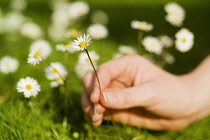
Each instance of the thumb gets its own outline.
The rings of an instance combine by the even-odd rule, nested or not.
[[[108,108],[117,109],[125,109],[133,107],[147,107],[156,104],[158,97],[156,96],[158,96],[155,92],[156,90],[151,88],[151,86],[149,85],[143,85],[141,86],[133,87],[121,89],[115,90],[108,90],[103,92],[100,97],[100,101],[102,105]]]

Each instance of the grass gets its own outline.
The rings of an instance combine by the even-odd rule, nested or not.
[[[21,66],[16,73],[8,75],[4,75],[0,73],[0,140],[66,140],[72,139],[85,140],[166,140],[171,139],[180,140],[184,139],[189,140],[201,140],[210,139],[210,133],[208,133],[210,126],[210,119],[209,117],[193,124],[184,130],[179,132],[165,131],[150,131],[148,130],[110,122],[104,122],[102,126],[98,127],[92,127],[89,123],[84,120],[84,115],[82,110],[80,101],[82,89],[81,81],[74,73],[73,68],[77,60],[77,53],[70,56],[70,66],[71,68],[69,84],[71,95],[74,103],[74,107],[64,103],[65,97],[62,87],[54,89],[49,88],[49,81],[45,78],[43,69],[47,66],[43,63],[38,66],[34,67],[26,63],[28,52],[28,48],[32,41],[22,37],[18,34],[14,33],[15,34],[0,35],[0,58],[7,54],[17,58],[20,62]],[[160,7],[152,8],[153,12],[148,12],[152,9],[142,8],[144,9],[133,8],[127,8],[127,10],[123,8],[115,9],[102,7],[110,16],[110,21],[109,25],[110,33],[110,38],[99,42],[93,42],[88,49],[91,50],[95,50],[101,57],[99,63],[102,63],[110,59],[117,50],[117,45],[125,43],[135,45],[136,34],[128,27],[131,19],[138,18],[144,18],[158,24],[159,30],[170,31],[171,35],[175,30],[171,30],[165,22],[158,23],[159,19],[158,17],[163,16],[163,12],[160,9]],[[183,73],[192,69],[207,53],[209,48],[201,45],[199,41],[192,52],[185,55],[181,54],[177,54],[178,58],[178,62],[173,66],[169,66],[168,70],[174,73]],[[30,76],[36,78],[40,83],[42,90],[37,97],[33,97],[29,99],[25,99],[21,93],[17,93],[16,88],[16,84],[19,79],[26,76]],[[37,6],[32,5],[23,13],[31,18],[36,22],[41,25],[43,29],[47,29],[50,21],[49,17],[51,10],[44,5],[41,4]],[[193,10],[188,9],[189,13],[189,18],[197,14],[197,16],[192,24],[189,19],[186,24],[190,27],[194,28],[198,38],[202,40],[203,39],[198,30],[196,30],[197,26],[195,26],[198,22],[199,14],[205,15],[208,10],[203,9],[204,12],[195,10],[194,13],[190,14]],[[54,50],[52,55],[47,61],[51,62],[58,61],[64,63],[63,53],[55,51],[55,42],[50,40]],[[196,54],[198,58],[187,67],[184,65]],[[196,51],[201,49],[206,51],[197,55]],[[121,18],[119,16],[122,10],[130,12],[125,12]],[[137,10],[143,13],[142,15],[135,15]],[[154,11],[157,15],[157,17],[151,16]],[[8,11],[8,9],[2,7],[4,12]],[[204,31],[206,30],[205,26],[200,30]],[[157,31],[152,33],[156,35]],[[186,58],[184,62],[182,58]],[[206,24],[207,26],[209,21],[208,20]]]

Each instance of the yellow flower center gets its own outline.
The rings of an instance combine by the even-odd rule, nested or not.
[[[51,72],[54,74],[59,72],[55,69],[51,69],[53,70]]]
[[[59,77],[54,80],[57,82],[62,80],[62,77]]]
[[[87,60],[85,61],[90,62],[90,59],[88,58],[85,59]]]
[[[32,86],[31,85],[27,85],[24,87],[28,90],[31,90],[32,88]]]
[[[38,58],[41,54],[40,52],[37,52],[34,54],[34,58]]]
[[[139,28],[141,29],[145,29],[146,27],[146,23],[142,22],[144,23],[140,23]]]
[[[76,38],[78,35],[78,31],[76,30],[71,30],[71,32],[70,33],[72,38]]]
[[[83,41],[81,42],[80,42],[79,46],[82,47],[82,48],[87,46],[87,42]]]
[[[65,50],[66,49],[69,49],[71,47],[68,45],[64,45]]]
[[[182,42],[185,43],[187,41],[186,38],[182,38]]]
[[[151,47],[154,48],[156,47],[155,43],[151,43]]]

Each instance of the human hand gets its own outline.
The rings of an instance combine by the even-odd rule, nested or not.
[[[202,118],[208,115],[210,106],[207,97],[209,100],[209,93],[204,92],[200,94],[201,90],[194,85],[199,85],[198,82],[193,74],[189,74],[181,76],[175,76],[157,67],[142,57],[135,55],[130,55],[124,57],[112,60],[103,64],[96,70],[99,77],[103,94],[100,91],[94,73],[89,73],[84,76],[83,81],[84,88],[85,90],[82,95],[82,100],[83,110],[90,119],[93,125],[97,126],[102,123],[103,119],[115,121],[134,126],[157,130],[181,130],[193,122]],[[105,112],[108,112],[107,116]]]

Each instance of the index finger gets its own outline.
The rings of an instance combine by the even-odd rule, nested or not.
[[[99,102],[100,92],[101,92],[105,91],[108,87],[109,85],[112,81],[113,80],[123,75],[125,75],[127,74],[127,76],[128,77],[124,76],[126,78],[123,80],[128,82],[132,81],[132,78],[130,79],[127,78],[129,77],[133,77],[131,72],[129,76],[128,69],[133,69],[128,67],[130,66],[127,64],[131,64],[133,60],[133,59],[138,58],[134,55],[130,55],[111,60],[105,63],[98,67],[97,71],[98,79],[99,77],[99,81],[98,83],[96,75],[94,77],[93,90],[91,94],[90,99],[93,103],[97,103]],[[100,90],[101,87],[101,91]],[[100,93],[102,94],[104,93]],[[106,100],[105,98],[104,100]]]

